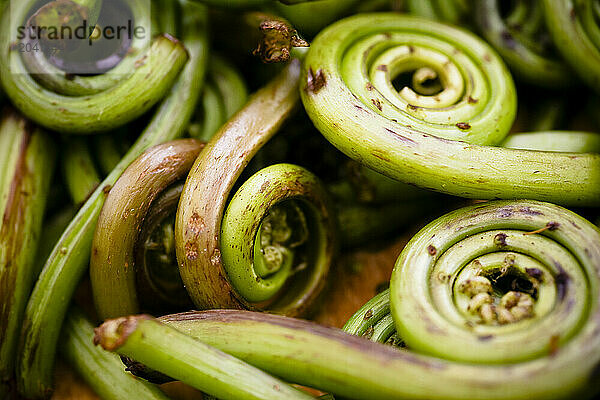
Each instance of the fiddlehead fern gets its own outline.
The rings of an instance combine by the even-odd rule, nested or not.
[[[338,22],[325,29],[313,42],[304,62],[301,90],[302,99],[311,120],[331,143],[352,158],[379,172],[401,181],[437,191],[472,198],[531,198],[567,204],[595,205],[600,203],[600,155],[536,152],[484,146],[498,143],[504,138],[513,121],[515,110],[515,93],[510,75],[494,51],[479,39],[464,31],[434,22],[411,17],[383,13],[356,16]],[[393,85],[400,73],[413,71],[413,88],[406,85],[398,92]]]
[[[597,339],[598,291],[599,275],[597,258],[600,232],[584,219],[564,209],[547,203],[521,201],[517,202],[492,202],[455,211],[433,222],[416,235],[401,253],[394,270],[390,289],[372,299],[348,321],[344,330],[357,335],[375,335],[378,340],[385,339],[380,333],[401,338],[411,350],[461,362],[500,364],[538,362],[552,363],[554,355],[567,353],[573,361],[584,356],[577,353]],[[566,388],[573,386],[590,372],[585,367],[577,370],[564,384]],[[600,353],[593,352],[588,354],[597,364]],[[390,307],[395,327],[384,321],[390,321]]]
[[[331,261],[333,236],[331,209],[324,189],[316,176],[303,168],[287,164],[278,164],[263,169],[254,175],[240,187],[231,200],[223,217],[221,229],[221,257],[224,269],[232,286],[249,309],[260,303],[269,301],[268,308],[278,313],[299,314],[307,308],[320,292],[324,286]],[[285,294],[278,295],[285,286]]]
[[[565,393],[579,386],[590,372],[590,364],[577,365],[586,357],[593,365],[600,361],[599,348],[588,350],[598,340],[599,284],[600,231],[586,220],[567,210],[551,204],[532,201],[496,201],[464,208],[443,216],[420,231],[407,245],[396,262],[390,285],[390,300],[391,312],[400,336],[412,350],[446,359],[465,363],[538,365],[551,371],[558,357],[558,364],[576,362],[569,368],[570,374],[562,377]],[[541,382],[549,386],[553,382]]]
[[[323,287],[333,252],[332,234],[334,217],[327,205],[327,195],[314,176],[302,168],[291,166],[274,166],[259,172],[233,197],[224,220],[227,202],[234,184],[253,156],[275,133],[297,104],[298,100],[297,86],[300,66],[298,60],[293,61],[268,85],[253,95],[247,105],[222,127],[208,144],[196,161],[184,187],[176,220],[175,235],[180,272],[185,285],[196,306],[202,308],[261,308],[294,315],[304,312]],[[307,266],[297,273],[299,279],[287,279],[301,257],[306,257]],[[295,242],[308,248],[309,254],[292,256],[291,249]],[[288,290],[280,291],[284,283]]]
[[[134,161],[115,183],[106,199],[95,230],[90,263],[90,274],[96,308],[102,319],[113,318],[137,313],[141,310],[136,288],[136,274],[149,275],[150,262],[145,256],[153,249],[144,249],[150,236],[165,223],[165,227],[171,226],[171,233],[165,236],[165,241],[173,238],[172,223],[169,218],[173,218],[178,200],[177,192],[162,201],[167,203],[151,214],[150,209],[158,195],[186,176],[204,144],[193,139],[186,139],[164,143],[149,149]],[[147,229],[143,229],[144,220],[153,219]],[[152,296],[159,296],[163,293],[159,291]],[[177,264],[171,266],[176,273]],[[114,245],[115,240],[119,241],[119,246]],[[169,254],[164,255],[170,260]],[[170,246],[164,245],[165,250]]]
[[[38,273],[36,266],[35,257],[39,237],[56,154],[55,144],[50,137],[14,111],[6,109],[2,114],[0,122],[0,397],[6,397],[6,385],[13,381],[16,350],[27,300]]]
[[[504,20],[501,13],[501,2],[496,0],[482,0],[475,3],[476,18],[479,28],[483,35],[494,47],[519,78],[536,85],[553,87],[566,85],[573,82],[571,70],[557,55],[545,26],[543,6],[541,2],[524,0],[515,2],[513,7]]]
[[[366,303],[344,326],[345,331],[375,342],[404,346],[405,338],[408,351],[370,345],[366,340],[345,336],[336,331],[298,320],[232,311],[186,313],[162,317],[163,322],[196,338],[289,380],[354,398],[506,399],[591,398],[598,392],[597,366],[600,361],[600,323],[599,284],[600,230],[576,214],[555,205],[532,201],[497,201],[468,207],[451,213],[433,222],[416,235],[399,257],[390,288]],[[418,354],[427,352],[440,358]],[[287,361],[273,364],[274,359]],[[237,336],[251,340],[235,340]]]
[[[600,11],[595,1],[589,0],[542,0],[547,27],[557,48],[565,60],[578,74],[581,79],[598,92],[600,91],[600,28],[598,23],[600,19]]]
[[[60,329],[68,306],[77,284],[83,276],[88,265],[95,226],[106,196],[122,172],[144,151],[150,147],[182,136],[193,114],[201,91],[207,59],[206,10],[197,5],[186,3],[185,7],[190,7],[183,20],[183,38],[190,55],[190,61],[186,66],[168,95],[158,107],[155,114],[144,131],[118,164],[86,202],[71,222],[54,248],[34,289],[27,306],[21,341],[19,349],[20,356],[17,369],[17,382],[21,393],[26,397],[42,397],[52,390],[52,369]],[[59,302],[54,300],[59,297],[66,300]]]
[[[5,54],[0,60],[0,76],[3,88],[14,104],[28,117],[43,126],[63,132],[85,133],[108,130],[129,122],[149,109],[166,94],[189,57],[183,45],[170,36],[162,35],[150,42],[150,16],[142,1],[129,2],[135,23],[147,29],[143,39],[134,38],[128,46],[115,55],[120,61],[109,73],[92,76],[74,76],[53,65],[43,51],[24,52],[25,57],[18,51],[18,29],[12,30],[12,21],[17,21],[27,27],[31,26],[26,17],[35,4],[35,0],[11,2],[11,11],[2,13],[2,21],[0,47]],[[81,12],[83,20],[88,12],[75,2],[65,1],[51,4],[66,4],[70,13]],[[62,27],[62,21],[55,21],[55,26]]]
[[[404,125],[444,138],[482,144],[496,144],[506,133],[513,121],[516,103],[514,88],[510,75],[500,60],[490,48],[473,35],[449,26],[412,17],[382,13],[350,17],[327,28],[312,44],[305,62],[303,81],[303,102],[310,113],[318,106],[318,102],[332,91],[356,95],[361,108],[366,108]],[[413,82],[403,86],[396,90],[394,80]]]

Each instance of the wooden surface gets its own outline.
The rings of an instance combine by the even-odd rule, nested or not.
[[[387,286],[396,259],[407,241],[417,230],[414,230],[391,243],[375,248],[367,249],[341,256],[333,272],[331,280],[332,284],[323,300],[322,304],[313,318],[316,322],[333,327],[342,327],[349,317],[380,290]],[[99,399],[85,383],[61,361],[56,370],[56,388],[52,400],[95,400]],[[202,399],[201,393],[178,382],[160,386],[171,397],[176,400],[189,400]]]

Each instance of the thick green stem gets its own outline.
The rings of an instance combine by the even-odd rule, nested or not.
[[[115,137],[110,134],[95,135],[92,142],[96,151],[95,150],[95,155],[102,172],[107,175],[116,167],[122,158],[123,155],[119,149],[119,147],[115,141]]]
[[[434,400],[469,399],[501,399],[505,400],[591,398],[599,391],[598,376],[591,373],[598,362],[597,356],[600,343],[598,332],[598,311],[572,345],[558,348],[556,354],[533,361],[506,365],[475,365],[447,361],[384,345],[309,322],[285,317],[244,311],[222,310],[177,314],[161,318],[162,322],[184,333],[286,380],[316,388],[347,398],[358,399],[430,399]]]
[[[87,142],[81,138],[70,138],[63,141],[63,149],[62,170],[65,182],[74,204],[77,206],[83,205],[88,198],[97,188],[101,181],[97,171]]]
[[[73,307],[69,310],[61,335],[63,339],[59,341],[61,355],[79,375],[94,391],[100,397],[105,400],[145,399],[152,400],[168,400],[167,396],[156,386],[135,378],[132,374],[126,372],[120,359],[117,355],[107,352],[93,344],[94,334],[94,327],[81,310]]]
[[[193,124],[190,128],[190,136],[200,140],[209,141],[222,125],[238,111],[243,107],[247,100],[248,95],[246,86],[238,71],[226,61],[216,57],[212,58],[208,73],[207,80],[202,96],[202,101],[201,105],[197,111],[197,115],[198,122]]]
[[[56,155],[55,145],[48,135],[12,110],[4,110],[0,123],[0,398],[6,395],[7,385],[14,380],[14,370],[16,351],[25,309],[30,292],[37,275],[35,257],[49,188]]]
[[[50,255],[53,249],[63,233],[77,213],[77,209],[71,205],[68,206],[55,212],[55,213],[44,220],[43,227],[40,237],[36,258],[35,277],[39,276],[43,268],[46,261]]]
[[[142,225],[156,197],[171,185],[186,176],[203,146],[201,142],[191,139],[182,139],[155,146],[147,150],[128,167],[114,185],[106,199],[95,230],[90,263],[90,273],[95,305],[101,319],[114,318],[141,312],[136,288],[136,273],[142,266],[136,266],[135,257],[137,249],[145,239],[139,237]]]
[[[311,399],[312,397],[267,374],[256,368],[218,350],[179,332],[147,316],[121,318],[108,321],[95,330],[94,344],[100,344],[105,350],[114,351],[143,363],[149,367],[171,376],[220,399]]]
[[[70,300],[88,265],[95,226],[105,199],[112,186],[129,164],[148,148],[177,138],[183,135],[195,109],[202,86],[207,58],[207,48],[205,11],[197,8],[193,11],[185,14],[184,37],[191,59],[169,94],[162,102],[148,126],[118,165],[91,196],[70,224],[53,250],[35,287],[27,307],[20,349],[20,356],[17,375],[21,392],[28,398],[42,397],[52,391],[52,370],[59,332]]]
[[[390,314],[390,310],[389,289],[375,296],[356,312],[346,323],[342,329],[346,332],[357,336],[361,336],[375,342],[383,343],[387,343],[390,338],[395,337],[395,326]],[[395,341],[393,345],[399,345]]]
[[[313,42],[304,62],[301,89],[303,103],[315,126],[339,149],[354,159],[377,171],[400,181],[440,192],[471,198],[529,198],[571,205],[600,205],[600,155],[545,152],[509,149],[487,146],[501,141],[507,135],[515,114],[515,92],[511,77],[499,58],[489,46],[473,35],[449,26],[412,17],[384,13],[354,16],[326,28]],[[422,95],[406,85],[399,93],[391,82],[401,73],[416,70],[412,77],[423,86],[432,69],[440,82],[441,92],[433,95]]]

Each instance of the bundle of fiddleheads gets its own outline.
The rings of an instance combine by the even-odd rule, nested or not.
[[[180,294],[184,289],[180,282],[175,257],[174,245],[168,243],[173,241],[173,224],[181,187],[167,190],[186,176],[203,146],[202,142],[192,139],[182,139],[155,146],[145,152],[128,167],[114,185],[106,199],[95,230],[90,265],[90,273],[96,309],[102,319],[112,318],[138,313],[140,309],[135,278],[140,275],[151,293],[148,298],[159,297],[167,302],[186,305],[187,297]],[[170,274],[175,275],[175,279],[163,279]],[[113,245],[116,239],[120,246]]]
[[[297,86],[300,66],[298,60],[293,61],[268,85],[253,95],[248,104],[220,129],[197,159],[184,186],[176,221],[175,237],[181,277],[195,305],[201,308],[260,308],[296,316],[305,312],[323,288],[332,258],[334,219],[328,204],[327,194],[316,177],[303,168],[290,165],[276,165],[260,171],[245,183],[227,204],[230,193],[236,181],[252,157],[276,132],[298,102]]]
[[[475,2],[476,19],[479,29],[483,35],[498,52],[517,76],[525,81],[542,86],[550,87],[565,86],[573,81],[571,69],[557,56],[552,40],[547,32],[542,2],[524,0],[515,2],[504,19],[500,1],[494,0],[483,0]]]
[[[109,398],[134,397],[165,398],[159,389],[124,372],[116,356],[91,345],[91,324],[71,303],[94,301],[99,318],[119,317],[97,329],[96,342],[122,355],[128,371],[158,384],[176,379],[219,398],[307,398],[289,384],[307,385],[346,398],[463,399],[540,399],[593,397],[600,389],[600,231],[583,218],[539,199],[579,206],[600,206],[600,138],[586,114],[580,89],[556,101],[547,89],[522,86],[516,125],[516,88],[501,55],[520,80],[547,86],[567,85],[571,68],[579,72],[581,84],[596,85],[599,9],[595,1],[575,0],[513,1],[403,1],[413,13],[471,28],[467,15],[474,9],[491,46],[467,31],[427,19],[392,13],[357,15],[326,28],[306,53],[304,39],[342,15],[400,8],[400,0],[306,2],[302,0],[160,0],[147,9],[149,0],[130,0],[128,7],[100,0],[17,1],[0,0],[1,87],[24,117],[8,112],[0,125],[0,231],[0,398],[14,388],[25,398],[49,397],[57,350],[99,395]],[[538,199],[479,202],[436,220],[418,233],[399,256],[390,287],[365,304],[340,331],[289,318],[316,310],[318,297],[329,303],[316,313],[317,320],[334,324],[359,290],[382,285],[383,259],[406,242],[392,234],[426,213],[431,218],[455,200],[432,194],[430,190],[471,198]],[[114,15],[151,29],[151,34],[107,43],[102,33]],[[35,31],[41,25],[75,28],[82,20],[92,27],[85,48],[70,40],[56,40]],[[323,291],[338,242],[352,265]],[[63,172],[50,177],[55,151],[52,141],[31,123],[57,131]],[[147,316],[125,316],[143,311],[157,314],[190,307],[235,309],[164,316],[159,322]],[[301,97],[310,118],[325,137],[352,158],[350,162],[326,142],[302,112],[289,121]],[[211,16],[216,57],[207,63],[207,14]],[[549,22],[549,33],[566,63],[558,61],[544,31]],[[253,88],[278,75],[248,100],[244,80]],[[281,65],[258,68],[249,55]],[[97,45],[108,45],[102,55],[91,54]],[[102,133],[95,136],[69,137],[71,133]],[[584,214],[597,221],[597,209]],[[90,263],[91,291],[85,274]],[[274,138],[285,122],[287,132]],[[201,2],[215,7],[211,15]]]
[[[316,126],[332,144],[352,158],[382,173],[401,181],[440,192],[471,198],[530,198],[568,204],[594,205],[600,203],[600,156],[593,154],[550,153],[482,146],[497,144],[507,134],[515,114],[515,93],[511,77],[494,51],[477,37],[456,28],[416,18],[386,13],[362,15],[345,19],[326,28],[313,42],[304,62],[301,93],[306,110]]]
[[[543,8],[547,27],[557,48],[565,60],[577,73],[581,79],[597,92],[600,91],[600,28],[598,23],[600,19],[600,11],[596,2],[589,0],[543,0]]]
[[[13,110],[5,109],[2,114],[0,122],[0,397],[8,396],[6,386],[13,378],[16,350],[27,299],[38,273],[35,260],[35,255],[42,226],[42,221],[56,153],[55,145],[49,136]]]
[[[161,99],[169,90],[188,58],[185,48],[171,36],[165,35],[150,40],[150,15],[143,1],[128,2],[132,10],[112,10],[112,12],[130,12],[138,27],[147,27],[142,39],[136,36],[128,43],[124,43],[109,58],[116,58],[119,62],[109,73],[86,76],[76,76],[57,67],[46,53],[53,49],[19,52],[20,44],[31,45],[29,38],[19,40],[19,30],[11,30],[15,21],[27,28],[35,29],[39,24],[61,27],[64,21],[54,15],[61,15],[55,8],[66,7],[83,21],[89,19],[90,9],[71,1],[53,2],[38,10],[32,19],[26,19],[37,1],[28,0],[20,2],[12,2],[10,12],[3,12],[0,46],[7,56],[0,59],[0,76],[3,88],[14,104],[29,118],[46,127],[63,132],[86,133],[107,130],[120,126],[141,115]],[[98,1],[86,1],[90,7],[94,7]],[[43,39],[39,39],[39,46],[44,48]],[[99,59],[97,65],[104,64]]]
[[[88,265],[94,230],[106,196],[118,178],[128,165],[144,151],[150,147],[182,136],[194,112],[201,90],[207,58],[206,19],[206,9],[186,2],[185,7],[189,7],[183,22],[182,36],[190,56],[190,60],[167,96],[158,107],[148,126],[120,162],[89,198],[71,222],[52,251],[36,284],[27,306],[21,341],[17,370],[17,381],[21,393],[28,397],[42,397],[52,390],[52,369],[59,333],[69,303],[77,284],[85,273]],[[65,301],[55,301],[60,297]]]

